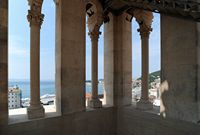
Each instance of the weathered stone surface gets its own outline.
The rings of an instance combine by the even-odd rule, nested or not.
[[[115,135],[115,130],[113,126],[115,122],[113,115],[115,109],[111,108],[104,108],[102,109],[83,112],[78,112],[65,115],[53,118],[50,118],[35,120],[28,122],[10,125],[5,127],[1,130],[0,129],[0,134],[5,135],[15,135],[19,134],[26,135],[36,135],[34,134],[41,135],[47,134],[52,135],[67,135],[65,134],[74,135]]]
[[[110,21],[104,25],[104,85],[105,89],[104,96],[104,102],[109,105],[114,105],[113,100],[113,95],[114,73],[114,57],[113,52],[114,54],[114,43],[113,38],[114,40],[113,27],[113,18],[112,14],[109,14],[110,18]]]
[[[35,107],[37,108],[31,107],[27,108],[27,112],[29,120],[30,119],[34,119],[41,118],[45,117],[45,111],[42,105],[40,106]]]
[[[3,45],[7,45],[7,40],[6,40],[8,36],[7,28],[8,30],[8,28],[0,25],[0,30],[1,28],[0,35],[1,47]]]
[[[198,98],[198,112],[200,112],[200,79],[199,76],[200,78],[200,53],[197,54],[198,59],[197,60],[198,64],[197,69],[198,67],[197,71],[198,70],[197,76],[198,74],[197,87],[197,91],[198,95],[195,96]],[[198,38],[197,45],[198,43],[197,47],[197,51],[200,52],[200,23],[198,23],[197,26],[197,40]],[[200,122],[200,113],[199,114],[198,118],[199,116],[199,124]],[[200,2],[200,0],[197,1]]]
[[[8,102],[7,98],[8,84],[8,0],[4,0],[0,1],[0,126],[5,125],[7,125],[8,119]]]
[[[200,131],[199,125],[184,121],[167,118],[165,119],[158,115],[147,112],[143,112],[138,110],[133,107],[129,106],[130,107],[125,107],[120,109],[119,114],[119,122],[120,120],[119,127],[120,127],[119,130],[118,135],[170,135],[199,135]]]
[[[188,121],[197,122],[199,118],[197,92],[198,91],[197,84],[198,79],[197,68],[198,63],[197,62],[197,56],[199,52],[197,52],[197,23],[190,21],[162,15],[161,18],[161,60],[162,78],[162,82],[167,82],[168,88],[166,89],[161,89],[161,96],[162,100],[161,111],[166,117],[169,117]]]
[[[0,8],[8,9],[8,0],[3,0],[1,1],[0,2]]]
[[[104,52],[105,56],[104,58],[105,64],[104,68],[105,72],[104,74],[105,82],[105,99],[108,104],[114,105],[116,106],[127,105],[131,104],[132,88],[132,46],[131,27],[131,23],[128,21],[126,19],[127,14],[123,14],[119,16],[112,16],[110,13],[110,20],[108,24],[105,24],[105,47]]]
[[[136,103],[138,104],[136,104],[138,109],[143,110],[152,110],[153,108],[153,103],[149,101],[139,99],[141,100]]]
[[[85,110],[85,8],[84,1],[75,0],[61,1],[57,6],[57,26],[56,31],[57,35],[56,48],[56,73],[57,99],[57,105],[61,107],[56,109],[60,109],[62,114],[70,113],[78,111],[82,111]]]

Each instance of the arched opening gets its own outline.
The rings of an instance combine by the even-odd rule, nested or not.
[[[56,106],[55,102],[56,98],[55,75],[55,4],[53,0],[51,1],[44,1],[43,3],[42,12],[45,16],[43,23],[41,27],[41,38],[40,57],[40,87],[41,103],[46,107],[45,110],[46,113],[54,111],[53,112],[57,111],[56,110]]]
[[[8,35],[9,45],[9,49],[8,53],[9,57],[9,67],[8,71],[9,77],[8,100],[8,103],[9,115],[16,115],[20,113],[26,113],[26,109],[19,109],[27,106],[23,103],[26,102],[28,107],[30,95],[30,45],[29,22],[28,24],[27,17],[26,19],[28,9],[28,5],[27,1],[22,1],[18,2],[14,0],[9,0],[9,31]]]
[[[9,117],[11,118],[11,122],[17,122],[12,120],[13,117],[20,117],[16,120],[21,120],[26,118],[27,108],[31,105],[29,104],[30,100],[30,25],[27,19],[28,9],[29,11],[29,6],[27,1],[19,1],[9,0],[9,32],[8,36],[9,40],[9,72],[8,70],[9,76],[8,101]],[[55,100],[55,6],[54,1],[44,1],[42,9],[42,13],[45,14],[44,21],[41,27],[40,48],[40,96],[41,102],[45,107],[45,112],[55,112],[54,106]]]
[[[88,25],[90,25],[92,24],[88,24],[88,19],[94,15],[97,11],[96,5],[95,7],[94,4],[90,3],[89,2],[86,6],[86,73],[86,83],[85,87],[86,95],[86,106],[88,106],[88,103],[92,96],[92,47],[91,38],[89,34],[90,29],[89,31]],[[103,28],[103,24],[102,24],[99,31],[102,33],[100,35],[99,33],[98,44],[98,80],[98,97],[99,97],[101,101],[103,101],[104,83],[104,42],[104,36],[103,32],[104,32]],[[95,19],[94,21],[96,21]]]
[[[160,31],[160,14],[154,13],[154,17],[152,25],[153,30],[150,34],[149,39],[149,67],[148,84],[149,92],[148,90],[149,100],[153,103],[154,107],[159,107],[160,105],[160,97],[159,93],[160,89],[160,76],[161,66],[160,68],[161,62],[161,58]],[[141,42],[141,38],[140,34],[137,30],[139,27],[137,22],[133,18],[132,25],[132,73],[132,97],[133,103],[135,103],[139,101],[141,97],[141,89],[142,81],[141,83],[142,69],[142,54],[141,49],[142,51]]]

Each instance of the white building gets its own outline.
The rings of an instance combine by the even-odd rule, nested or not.
[[[161,81],[159,76],[158,78],[154,80],[155,81],[151,83],[151,91],[150,89],[151,94],[155,96],[157,100],[158,99],[160,98],[160,83]]]
[[[132,80],[132,88],[141,87],[141,79],[137,80]]]
[[[8,108],[10,109],[14,109],[22,107],[21,106],[21,89],[20,91],[19,87],[15,86],[17,87],[10,87],[8,93]]]

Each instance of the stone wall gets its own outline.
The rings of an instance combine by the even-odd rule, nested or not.
[[[121,108],[121,110],[119,112],[119,130],[118,135],[199,135],[200,131],[199,125],[184,121],[171,119],[165,119],[160,116],[159,115],[147,112],[143,112],[136,109],[132,106],[127,107]]]
[[[7,121],[8,115],[7,117],[8,111],[8,102],[7,98],[8,84],[8,9],[7,11],[8,4],[8,0],[1,0],[0,3],[0,126],[5,124]]]
[[[198,121],[200,124],[200,23],[198,23],[197,26],[197,36],[198,38],[197,45],[198,43],[197,48],[198,53],[197,56],[198,61],[197,59],[198,65],[198,74],[197,72],[198,77],[197,84],[198,82],[197,90],[198,96],[197,94],[198,102],[198,113],[199,111],[198,115],[199,114],[198,118],[199,116],[199,121]]]
[[[198,54],[197,55],[198,69],[197,68],[198,72],[197,75],[198,73],[198,77],[197,84],[198,82],[197,90],[198,96],[197,94],[198,102],[198,113],[199,111],[198,115],[199,119],[198,123],[200,123],[200,23],[197,23],[197,48]],[[200,3],[200,0],[198,0],[196,1]]]
[[[3,127],[0,128],[0,135],[115,135],[115,130],[113,126],[115,122],[114,115],[113,117],[114,112],[114,108],[102,108],[104,109],[86,111],[84,112],[79,112],[52,118],[41,119],[17,124],[10,125]]]
[[[198,76],[198,64],[197,60],[198,60],[197,41],[198,41],[197,36],[198,35],[197,28],[197,23],[192,21],[185,20],[167,16],[165,15],[161,15],[161,77],[162,81],[161,88],[161,96],[162,100],[161,111],[164,117],[168,117],[182,120],[191,121],[195,123],[199,120],[198,101]]]
[[[34,134],[41,135],[47,135],[45,134],[52,135],[92,135],[170,135],[199,135],[200,131],[199,125],[184,121],[179,120],[169,119],[170,118],[165,119],[160,116],[159,115],[147,112],[143,112],[136,109],[132,106],[125,107],[121,107],[118,112],[118,123],[115,116],[117,110],[112,107],[95,110],[88,110],[84,112],[78,112],[56,117],[43,119],[33,120],[32,121],[19,123],[6,126],[0,128],[0,134],[3,135],[36,135]],[[118,128],[114,127],[117,122],[118,124]]]

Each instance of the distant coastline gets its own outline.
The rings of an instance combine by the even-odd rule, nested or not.
[[[20,82],[18,81],[23,82],[30,82],[30,79],[9,79],[9,82]],[[55,82],[55,80],[49,79],[50,80],[46,79],[48,80],[42,80],[39,82]]]
[[[9,85],[7,86],[11,87],[18,86],[22,91],[22,99],[30,98],[30,81],[26,79],[9,79]],[[55,96],[55,89],[56,91],[55,85],[55,81],[53,80],[42,80],[40,83],[40,95],[41,97],[45,95],[50,95],[54,94]],[[87,80],[86,84],[86,88],[85,86],[86,93],[91,93],[91,82],[88,82]],[[99,83],[99,87],[98,85],[99,90],[99,94],[103,94],[103,83]]]

